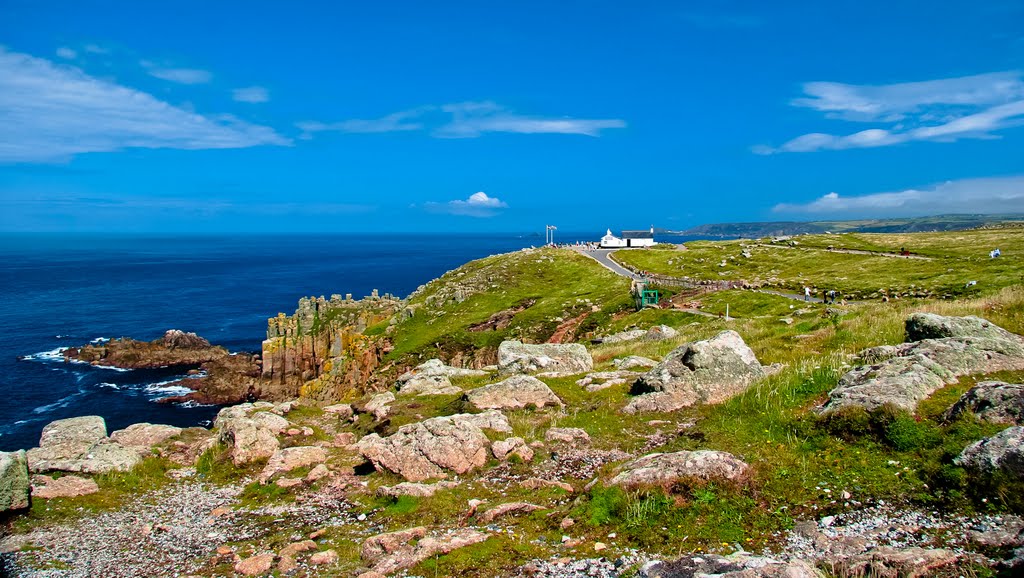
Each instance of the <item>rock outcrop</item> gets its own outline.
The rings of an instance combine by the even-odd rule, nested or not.
[[[446,554],[458,549],[485,541],[489,538],[489,534],[470,529],[459,529],[438,535],[427,535],[427,528],[420,527],[371,537],[364,542],[361,551],[362,558],[373,565],[371,571],[364,576],[381,576],[390,575],[403,569],[411,567],[433,556]]]
[[[954,420],[966,412],[972,413],[979,419],[985,422],[1024,425],[1024,384],[1012,384],[996,381],[986,381],[980,383],[962,395],[960,399],[943,415],[946,420]]]
[[[271,457],[281,447],[277,435],[290,425],[286,419],[272,412],[274,405],[267,402],[258,402],[254,404],[248,403],[221,409],[214,423],[214,427],[219,435],[219,441],[231,448],[232,459],[236,466]]]
[[[500,382],[484,386],[470,391],[466,393],[466,400],[477,409],[517,409],[529,406],[540,408],[548,405],[561,407],[563,403],[545,383],[534,377],[526,375],[513,375]]]
[[[1013,426],[991,437],[981,440],[970,445],[954,460],[956,464],[983,472],[992,473],[1000,470],[1019,478],[1024,476],[1024,426]]]
[[[140,369],[181,366],[199,367],[203,363],[230,355],[224,347],[213,346],[205,339],[195,334],[171,329],[161,338],[147,342],[127,338],[115,339],[104,342],[69,348],[63,351],[64,359],[127,369]]]
[[[275,476],[286,473],[298,468],[321,464],[327,460],[328,454],[324,448],[313,446],[296,446],[275,451],[258,477],[260,484],[266,484]]]
[[[723,331],[711,339],[685,344],[669,353],[664,360],[638,379],[633,385],[631,392],[638,395],[623,409],[627,413],[650,411],[672,411],[691,405],[720,403],[742,392],[755,381],[766,375],[765,370],[739,334],[733,331]]]
[[[613,363],[618,370],[629,370],[643,368],[651,368],[657,365],[658,362],[650,358],[639,356],[631,355],[624,358],[617,358],[613,360]]]
[[[433,418],[400,427],[396,433],[384,438],[374,433],[362,438],[357,445],[361,454],[373,463],[375,467],[390,470],[413,482],[418,482],[433,478],[444,478],[451,472],[462,474],[486,464],[490,444],[482,429],[510,432],[511,428],[506,418],[497,411],[490,411],[483,414],[463,414]]]
[[[619,370],[621,371],[609,371],[589,373],[584,377],[576,381],[576,384],[584,388],[589,392],[593,392],[598,391],[612,387],[624,385],[628,382],[634,381],[640,374],[636,372]]]
[[[30,504],[30,483],[26,455],[24,451],[20,450],[15,452],[0,452],[0,514],[10,511],[15,511],[28,508]]]
[[[505,461],[514,456],[527,463],[533,460],[534,454],[533,449],[520,437],[513,437],[502,440],[493,442],[491,450],[494,456],[501,461]]]
[[[1024,339],[983,319],[975,317],[945,317],[932,314],[915,313],[905,323],[908,342],[897,346],[884,346],[863,351],[860,357],[870,365],[854,368],[842,377],[821,411],[826,414],[843,407],[861,407],[869,411],[887,404],[911,412],[915,411],[918,403],[940,388],[954,382],[962,375],[1024,369]]]
[[[438,359],[430,359],[411,370],[401,375],[398,379],[399,393],[405,395],[452,395],[462,392],[461,388],[453,385],[450,377],[471,377],[488,375],[486,371],[448,366]]]
[[[593,359],[584,345],[576,343],[570,344],[525,344],[518,341],[503,341],[498,347],[498,371],[504,375],[544,372],[569,374],[589,372],[593,367]]]
[[[110,440],[127,448],[135,449],[142,457],[150,456],[154,447],[173,437],[181,434],[183,428],[161,424],[137,423],[111,433]]]
[[[620,472],[611,480],[609,484],[628,487],[654,485],[670,485],[680,481],[690,480],[744,482],[750,473],[750,466],[729,453],[709,450],[649,454],[623,465]]]
[[[403,302],[388,295],[382,297],[375,294],[360,300],[334,295],[328,300],[322,297],[301,299],[293,316],[281,314],[268,320],[267,337],[262,346],[262,368],[260,397],[267,399],[290,399],[302,397],[321,402],[336,401],[352,390],[363,388],[374,379],[373,372],[390,346],[386,339],[364,335],[366,328],[385,320],[401,309]]]
[[[32,486],[32,494],[34,498],[48,499],[57,498],[69,498],[92,494],[99,491],[98,485],[94,480],[73,475],[66,475],[56,479],[43,475],[34,475],[31,480]]]
[[[642,329],[634,329],[620,332],[610,335],[599,337],[593,341],[604,344],[616,344],[636,340],[644,337],[647,331]]]
[[[382,486],[377,489],[377,494],[383,496],[397,498],[401,496],[422,497],[431,497],[439,490],[456,488],[458,484],[454,482],[442,481],[432,484],[427,484],[408,482],[402,482],[393,486]]]
[[[142,460],[141,456],[135,449],[127,448],[109,439],[106,434],[106,425],[104,419],[98,416],[84,416],[51,422],[43,429],[40,440],[40,446],[26,451],[30,470],[34,473],[44,473],[52,471],[79,472],[91,474],[130,470]]]

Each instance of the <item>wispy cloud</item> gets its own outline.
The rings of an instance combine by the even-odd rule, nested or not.
[[[453,200],[446,203],[430,202],[424,204],[424,208],[429,211],[463,216],[478,217],[492,217],[498,214],[501,209],[509,208],[506,203],[495,197],[490,197],[483,191],[472,194],[467,200]]]
[[[953,180],[924,188],[844,197],[835,192],[831,192],[809,203],[784,203],[776,205],[773,209],[775,213],[829,215],[842,216],[847,218],[877,216],[918,216],[959,213],[981,214],[990,213],[1015,213],[1024,212],[1024,175],[1016,176]]]
[[[824,113],[826,118],[883,125],[849,134],[809,133],[792,139],[777,147],[759,145],[753,149],[755,153],[805,152],[886,146],[915,141],[931,141],[950,142],[966,138],[998,138],[997,131],[1024,124],[1024,78],[1019,70],[964,77],[884,85],[854,85],[830,82],[814,82],[803,85],[805,96],[790,102],[795,106],[813,109]]]
[[[206,70],[191,68],[179,68],[162,66],[147,60],[143,60],[139,63],[151,76],[174,83],[190,85],[209,83],[212,79],[212,73]]]
[[[292,142],[269,127],[251,124],[228,115],[206,116],[175,107],[146,93],[87,75],[80,69],[0,48],[0,154],[0,162],[46,162],[63,160],[80,153],[117,151],[128,148],[170,148],[196,150],[203,149],[242,148],[263,145],[288,145]]]
[[[323,132],[366,133],[380,133],[419,130],[423,130],[424,126],[421,122],[411,120],[420,116],[426,111],[422,109],[415,109],[413,110],[396,112],[377,119],[353,119],[330,123],[325,123],[317,121],[307,121],[296,123],[297,127],[301,129],[305,138],[310,138],[314,133]]]
[[[111,51],[106,48],[100,46],[96,44],[90,43],[91,44],[86,44],[83,48],[84,51],[95,54],[107,54]]]
[[[75,50],[68,47],[59,47],[56,51],[56,55],[61,58],[70,60],[77,58],[77,53]]]
[[[490,101],[472,101],[438,106],[431,105],[393,113],[377,119],[355,119],[331,123],[307,121],[296,124],[307,137],[317,132],[334,131],[352,133],[372,133],[425,130],[437,137],[450,138],[471,138],[494,132],[529,134],[576,134],[597,137],[604,129],[625,128],[626,122],[619,119],[581,119],[569,117],[545,117],[520,114]]]
[[[232,94],[233,100],[240,102],[251,103],[264,103],[269,101],[269,93],[266,88],[259,86],[252,86],[243,88],[233,89]]]
[[[624,128],[627,123],[618,119],[580,119],[567,117],[551,118],[518,114],[506,108],[489,101],[483,102],[468,102],[444,105],[441,110],[451,115],[451,121],[439,127],[435,132],[437,136],[461,138],[476,137],[489,132],[497,132],[531,134],[576,134],[597,137],[603,129]]]

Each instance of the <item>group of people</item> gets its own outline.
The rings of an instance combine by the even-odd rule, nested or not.
[[[831,290],[822,290],[822,302],[826,304],[834,304],[838,299],[842,299],[840,293],[833,289]],[[812,292],[810,287],[804,286],[804,300],[808,302],[811,300]]]

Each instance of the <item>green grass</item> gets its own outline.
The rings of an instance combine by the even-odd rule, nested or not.
[[[801,293],[804,286],[812,286],[817,294],[824,290],[834,289],[851,298],[858,299],[904,294],[955,297],[990,294],[1004,287],[1021,283],[1024,278],[1024,228],[1002,229],[941,233],[809,235],[797,237],[798,246],[768,244],[750,241],[700,241],[687,244],[688,250],[636,250],[615,252],[615,259],[628,266],[671,276],[713,280],[742,280],[751,284]],[[876,255],[850,254],[827,251],[828,247],[875,251],[890,253],[904,247],[931,260],[905,259]],[[987,252],[997,247],[1003,250],[1003,257],[990,259]],[[976,281],[977,285],[967,288],[968,281]],[[744,250],[752,256],[744,258]]]

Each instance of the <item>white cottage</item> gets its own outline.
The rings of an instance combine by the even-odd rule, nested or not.
[[[622,231],[622,237],[617,237],[612,234],[610,229],[608,229],[606,235],[601,238],[600,243],[600,248],[620,248],[649,247],[655,245],[653,226],[649,231]]]

